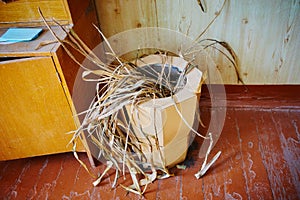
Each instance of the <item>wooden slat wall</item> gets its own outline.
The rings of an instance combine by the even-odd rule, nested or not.
[[[278,0],[274,1],[266,0],[252,0],[248,1],[228,0],[223,11],[218,18],[202,38],[214,38],[226,41],[234,48],[241,62],[241,71],[242,77],[246,84],[300,84],[300,0]],[[153,0],[149,1],[135,0],[128,1],[116,0],[96,0],[96,4],[98,11],[101,28],[107,37],[111,36],[119,32],[130,29],[140,27],[151,27],[155,26],[164,27],[179,31],[186,34],[191,37],[194,38],[203,30],[221,7],[224,0],[206,0],[207,6],[207,13],[202,12],[196,0]],[[237,83],[233,67],[227,67],[231,64],[216,55],[216,60],[222,75],[224,83],[231,84]]]

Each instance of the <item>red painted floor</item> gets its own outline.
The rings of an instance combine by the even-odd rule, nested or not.
[[[156,181],[149,185],[143,197],[132,194],[128,194],[119,186],[114,189],[110,188],[114,177],[114,170],[109,171],[100,185],[96,187],[92,186],[93,180],[70,153],[0,162],[0,199],[300,199],[300,109],[287,109],[229,108],[221,137],[212,152],[211,157],[218,151],[222,151],[222,155],[202,179],[197,180],[194,176],[201,166],[202,159],[197,157],[201,141],[198,137],[191,146],[185,163],[187,167],[184,171],[176,168],[170,169],[176,176],[166,179]],[[210,110],[207,108],[202,110],[202,116],[204,123],[208,123]],[[130,185],[130,179],[121,178],[118,184]],[[97,168],[91,170],[96,173],[101,172],[106,167],[100,164]],[[81,152],[80,157],[87,164],[89,159]]]

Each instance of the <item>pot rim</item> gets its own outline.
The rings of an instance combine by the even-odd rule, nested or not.
[[[140,107],[147,107],[164,108],[172,105],[175,103],[179,103],[199,94],[201,89],[201,85],[202,73],[199,69],[195,68],[193,68],[190,72],[185,75],[186,81],[186,82],[183,88],[182,88],[172,96],[170,96],[162,98],[152,99],[137,105]],[[156,64],[168,64],[169,66],[173,66],[177,68],[181,71],[182,71],[186,68],[189,63],[187,61],[180,57],[160,55],[150,55],[145,57],[138,60],[136,65],[139,67],[145,66],[145,63],[149,65]]]

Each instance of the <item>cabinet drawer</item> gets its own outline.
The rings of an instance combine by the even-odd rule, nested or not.
[[[17,59],[0,62],[0,96],[0,132],[1,136],[0,145],[0,160],[4,160],[56,153],[70,151],[72,146],[66,146],[72,137],[66,133],[77,128],[73,119],[72,112],[51,57],[33,57],[29,58]]]

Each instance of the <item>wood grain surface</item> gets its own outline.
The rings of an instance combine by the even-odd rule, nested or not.
[[[0,197],[11,199],[104,199],[232,199],[300,199],[299,166],[300,148],[299,141],[300,113],[299,109],[283,109],[235,108],[228,108],[225,124],[221,136],[210,157],[221,149],[222,155],[202,179],[197,180],[194,175],[199,169],[203,160],[198,157],[199,149],[202,142],[201,138],[196,138],[190,147],[188,155],[184,163],[187,167],[184,171],[176,168],[169,169],[175,176],[162,180],[157,180],[148,186],[146,193],[141,197],[131,193],[129,195],[120,185],[115,188],[110,188],[114,178],[114,171],[110,170],[98,187],[92,187],[94,179],[90,177],[80,164],[69,153],[10,161],[0,162]],[[201,116],[204,124],[209,124],[211,108],[202,108]],[[89,168],[96,173],[100,173],[106,168],[101,162],[96,168]],[[126,185],[132,184],[127,174],[126,179],[120,178],[118,183]],[[80,154],[80,158],[88,164],[88,157],[84,154]],[[200,132],[205,132],[206,128],[200,128]]]
[[[0,106],[0,130],[2,139],[0,141],[1,150],[0,153],[0,160],[27,157],[34,155],[42,155],[52,153],[71,151],[72,146],[66,146],[72,137],[65,134],[76,129],[71,109],[60,80],[52,61],[51,57],[34,57],[28,58],[12,60],[0,62],[0,79],[2,83],[0,86],[1,95]]]
[[[236,1],[228,0],[219,16],[202,37],[201,39],[210,38],[228,42],[236,52],[241,64],[241,76],[245,83],[250,84],[299,84],[300,66],[299,57],[300,31],[300,0],[290,1],[283,0],[271,1],[266,0]],[[126,1],[96,0],[97,9],[102,30],[107,38],[119,32],[142,27],[159,27],[166,28],[186,34],[190,38],[195,39],[207,26],[220,10],[224,1],[222,0],[214,0],[206,1],[207,7],[207,13],[202,12],[197,0],[184,0],[144,1],[136,0]],[[222,55],[217,52],[212,52],[211,55],[217,64],[225,84],[237,84],[234,68]],[[155,38],[147,38],[150,41],[159,41],[160,37]],[[146,40],[146,36],[141,39],[142,41]]]

